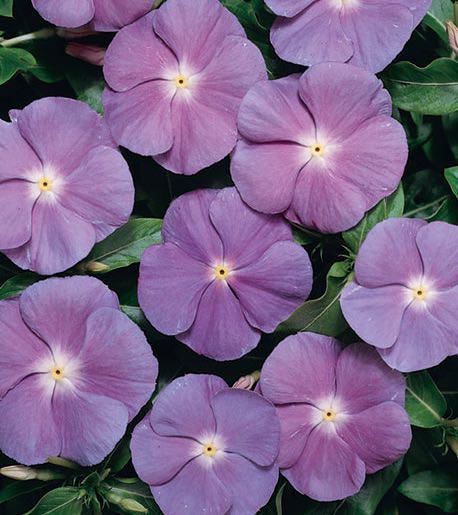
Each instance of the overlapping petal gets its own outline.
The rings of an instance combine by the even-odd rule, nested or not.
[[[56,25],[71,28],[79,27],[87,23],[93,18],[95,11],[94,0],[83,0],[76,5],[73,0],[31,0],[34,6],[43,18]]]
[[[95,6],[95,14],[92,24],[97,31],[114,31],[128,25],[145,14],[153,8],[153,0],[131,0],[127,3],[123,0],[94,0]]]

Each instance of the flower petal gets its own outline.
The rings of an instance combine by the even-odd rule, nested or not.
[[[386,220],[376,225],[369,233],[359,251],[355,265],[356,281],[363,286],[371,288],[396,284],[407,286],[414,280],[420,279],[423,274],[423,264],[416,243],[416,236],[421,227],[425,225],[425,221],[418,219],[399,218]]]
[[[104,58],[104,75],[110,88],[119,92],[128,90],[142,83],[156,79],[170,80],[179,74],[178,64],[173,53],[153,31],[153,12],[119,31],[110,44]],[[125,2],[121,0],[124,6]],[[111,4],[113,0],[109,0]]]
[[[380,348],[391,347],[399,336],[403,314],[412,300],[409,289],[397,284],[393,285],[374,288],[366,288],[357,284],[355,281],[346,286],[341,295],[340,302],[343,314],[348,323],[361,339],[370,344]]]
[[[341,353],[338,360],[336,371],[336,379],[337,385],[336,396],[339,400],[339,406],[347,413],[358,413],[386,401],[392,401],[404,407],[406,383],[402,374],[387,367],[375,350],[364,343],[355,343],[345,348]],[[359,371],[355,377],[355,370]]]
[[[283,340],[274,350],[264,363],[260,382],[263,395],[276,404],[307,403],[318,405],[325,399],[333,398],[335,391],[335,370],[341,347],[338,341],[332,338],[312,333],[299,333]]]
[[[239,301],[225,281],[215,280],[206,290],[202,296],[194,323],[189,330],[177,336],[178,340],[184,343],[198,353],[219,361],[233,360],[241,357],[256,347],[260,339],[259,331],[251,327],[244,315]]]
[[[431,6],[431,0],[396,0],[397,4],[401,4],[410,9],[411,13],[413,14],[414,20],[414,27],[416,27],[421,21]]]
[[[119,144],[140,155],[151,156],[169,150],[173,142],[171,104],[174,93],[174,89],[168,81],[160,80],[155,80],[140,84],[125,92],[116,92],[108,88],[105,89],[102,98],[106,119],[115,140]]]
[[[431,302],[427,302],[425,307],[438,322],[442,323],[445,330],[449,333],[450,347],[458,352],[458,328],[456,322],[456,315],[458,308],[458,286],[445,291],[437,292],[431,300]]]
[[[288,241],[280,241],[275,243],[256,261],[241,269],[235,271],[233,275],[229,275],[228,281],[240,302],[246,317],[250,324],[265,332],[270,333],[297,308],[303,303],[310,293],[313,279],[312,267],[307,252],[296,243]]]
[[[127,3],[123,0],[96,0],[95,5],[95,14],[93,22],[96,31],[106,31],[110,32],[121,28],[131,23],[147,13],[152,9],[153,4],[152,0],[131,0]]]
[[[254,392],[234,389],[225,389],[218,392],[213,398],[210,403],[216,419],[217,436],[223,443],[225,452],[234,453],[244,457],[260,466],[271,466],[276,459],[279,451],[280,427],[274,406],[268,401]]]
[[[206,265],[190,257],[178,247],[170,242],[162,245],[152,246],[145,251],[141,260],[138,292],[140,305],[151,324],[164,334],[175,335],[187,330],[194,322],[201,298],[212,279],[212,270]]]
[[[280,16],[287,17],[292,17],[299,13],[315,1],[316,0],[303,0],[299,2],[296,0],[267,0],[266,5],[276,14]]]
[[[210,221],[209,210],[212,202],[218,194],[218,190],[200,189],[183,195],[172,202],[164,218],[162,233],[165,242],[173,243],[186,253],[192,258],[207,264],[219,264],[223,259],[223,249],[221,239]]]
[[[329,427],[332,423],[324,422],[314,429],[310,435],[303,453],[293,467],[281,471],[291,483],[296,490],[316,500],[325,502],[343,499],[357,493],[361,488],[365,479],[365,466],[363,462],[351,448],[336,433],[333,427]]]
[[[119,309],[118,301],[115,294],[108,289],[102,282],[94,278],[78,276],[62,278],[52,278],[36,283],[25,290],[20,297],[20,307],[22,318],[29,328],[33,331],[57,353],[61,350],[71,356],[77,356],[84,342],[86,330],[86,322],[91,313],[98,308],[107,307]]]
[[[146,339],[139,327],[120,311],[112,308],[100,308],[93,312],[87,320],[87,328],[84,344],[79,355],[80,379],[77,386],[83,391],[102,395],[121,402],[129,409],[129,421],[133,418],[144,404],[148,401],[154,391],[158,370],[158,364]]]
[[[125,224],[128,220],[133,208],[135,191],[128,165],[119,152],[107,147],[100,147],[90,151],[78,169],[66,178],[64,191],[59,196],[59,201],[63,206],[94,225],[97,235],[97,240],[101,240],[110,234],[118,227]]]
[[[154,408],[151,413],[150,422],[154,431],[161,436],[174,436],[189,437],[201,441],[206,438],[213,438],[216,430],[216,424],[214,415],[210,405],[211,399],[221,390],[228,388],[227,384],[217,376],[188,374],[175,380],[163,389],[154,404]]]
[[[292,241],[291,227],[281,217],[271,216],[259,213],[246,206],[235,188],[225,188],[219,192],[209,209],[210,218],[222,240],[224,251],[224,261],[232,269],[239,269],[253,263],[262,257],[265,252],[274,244],[279,241]]]
[[[49,456],[55,456],[60,454],[61,446],[61,440],[56,428],[52,406],[53,385],[54,381],[47,382],[40,373],[26,378],[6,394],[0,402],[0,416],[2,421],[0,425],[0,448],[2,452],[11,458],[25,465],[33,465],[45,462]]]
[[[149,422],[149,415],[147,415],[144,420],[137,425],[133,432],[130,446],[132,454],[132,459],[135,470],[141,479],[149,485],[159,485],[170,481],[188,462],[199,454],[197,442],[191,438],[173,437],[166,437],[158,435],[153,431]]]
[[[93,0],[82,0],[77,4],[72,0],[32,0],[33,5],[44,19],[58,26],[69,28],[76,28],[86,24],[93,18],[95,10]]]
[[[0,301],[0,332],[1,336],[0,355],[0,368],[2,372],[0,376],[0,399],[13,387],[30,374],[38,372],[44,372],[41,365],[48,359],[52,363],[52,355],[48,346],[36,336],[23,322],[19,309],[19,302],[15,300]]]
[[[405,410],[398,404],[394,402],[384,402],[367,409],[361,412],[350,415],[341,423],[336,423],[336,430],[339,435],[361,459],[365,463],[367,473],[374,473],[392,463],[403,456],[409,449],[412,437],[409,418]]]

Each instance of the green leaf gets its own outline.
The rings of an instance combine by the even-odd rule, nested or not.
[[[458,225],[458,199],[454,197],[451,197],[444,200],[440,205],[440,206],[432,216],[428,217],[428,221],[442,221],[453,224]]]
[[[103,114],[102,95],[105,85],[102,68],[95,66],[73,59],[71,63],[67,68],[66,77],[76,94],[77,99],[86,103],[100,114]]]
[[[149,218],[133,218],[126,224],[118,229],[104,240],[96,245],[88,257],[78,268],[94,273],[106,273],[139,262],[142,254],[151,245],[158,244],[162,242],[161,234],[162,220]]]
[[[458,166],[454,166],[456,167],[447,168],[445,171],[445,177],[449,184],[455,196],[458,197]]]
[[[29,286],[43,278],[38,275],[30,272],[26,272],[15,276],[7,280],[0,288],[0,300],[4,300],[18,295],[23,291]]]
[[[447,513],[458,512],[458,477],[455,471],[451,472],[446,470],[438,469],[421,472],[410,477],[398,487],[399,492],[413,500],[422,503],[435,506]]]
[[[23,49],[17,48],[4,48],[0,46],[0,86],[10,79],[18,72],[23,71],[27,71],[32,67],[36,65],[36,61],[32,54]]]
[[[366,215],[358,225],[342,234],[344,240],[351,251],[356,255],[358,252],[369,231],[378,223],[388,218],[397,217],[401,217],[404,209],[404,195],[402,185],[400,185],[396,191],[391,195],[384,199],[371,210]]]
[[[129,461],[131,457],[130,446],[130,436],[125,436],[117,445],[114,450],[106,460],[105,464],[105,468],[109,468],[111,473],[114,474],[121,471],[125,467]]]
[[[25,515],[81,515],[84,503],[85,492],[75,487],[61,487],[49,492],[43,497],[40,500],[33,509],[26,513]]]
[[[130,504],[138,504],[144,507],[147,511],[148,515],[162,515],[161,511],[155,502],[148,486],[137,478],[120,478],[112,477],[105,481],[101,486],[100,491],[104,498],[110,503],[116,504],[123,511],[132,515],[136,513],[132,508],[128,509]]]
[[[0,0],[0,16],[11,17],[13,16],[13,0]]]
[[[409,62],[402,62],[390,66],[382,78],[392,97],[394,105],[403,110],[432,115],[444,115],[458,110],[458,62],[449,58],[441,58],[433,61],[428,67],[420,68]]]
[[[445,26],[445,22],[453,19],[453,3],[449,0],[434,0],[431,7],[423,20],[423,22],[437,33],[444,42],[448,45],[448,38]]]
[[[427,428],[432,428],[441,425],[442,418],[447,408],[447,404],[445,398],[435,384],[427,370],[408,374],[407,381],[406,401],[405,406],[410,418],[411,424],[418,427]]]
[[[289,319],[284,322],[277,328],[277,332],[281,334],[293,334],[297,332],[310,331],[330,336],[337,336],[344,331],[347,325],[340,308],[339,300],[341,292],[347,281],[347,277],[349,272],[348,262],[338,262],[333,264],[327,276],[327,282],[326,291],[323,296],[317,299],[307,301],[292,314]]]
[[[0,490],[0,504],[4,503],[13,499],[20,496],[30,496],[39,491],[45,488],[49,489],[51,483],[40,481],[16,481],[4,487]]]

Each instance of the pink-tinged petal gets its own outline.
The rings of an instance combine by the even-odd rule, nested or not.
[[[118,301],[115,294],[108,289],[101,281],[90,277],[75,276],[63,278],[51,278],[34,284],[26,289],[20,298],[20,308],[22,317],[27,326],[49,345],[54,352],[62,351],[72,356],[77,356],[84,342],[86,330],[86,321],[94,310],[104,307],[119,309]]]
[[[178,247],[170,243],[150,247],[143,254],[140,267],[140,274],[138,290],[139,302],[146,316],[153,326],[164,334],[175,335],[187,330],[194,322],[202,295],[212,280],[212,270],[206,265],[190,257]]]
[[[240,303],[226,282],[221,280],[215,280],[206,290],[201,299],[195,321],[188,331],[177,336],[178,340],[184,343],[198,353],[219,361],[224,361],[237,359],[246,354],[256,347],[260,339],[260,333],[247,322],[241,307]]]
[[[61,440],[56,428],[51,400],[53,393],[53,381],[47,382],[42,374],[28,376],[6,394],[0,402],[0,448],[2,452],[11,458],[25,465],[33,465],[45,462],[49,456],[59,455],[61,450]]]
[[[258,144],[240,139],[237,144],[231,159],[231,176],[244,201],[254,209],[266,213],[281,213],[288,209],[293,199],[295,186],[299,173],[310,158],[310,153],[307,148],[295,143],[277,142]]]
[[[315,128],[313,120],[300,98],[298,92],[300,74],[294,74],[280,79],[269,81],[260,81],[251,88],[243,99],[238,115],[237,124],[239,130],[243,137],[253,142],[261,143],[268,142],[274,143],[285,142],[292,142],[301,143],[315,137]]]
[[[95,15],[93,21],[94,28],[98,31],[114,31],[123,27],[133,22],[145,14],[153,8],[153,0],[130,0],[126,4],[126,0],[95,0]]]
[[[423,266],[420,254],[417,247],[416,240],[417,233],[427,223],[421,219],[392,218],[377,224],[369,233],[359,251],[355,265],[356,281],[363,286],[373,288],[395,284],[399,284],[409,287],[413,281],[418,281],[423,276]]]
[[[375,0],[366,0],[358,5],[356,12],[342,12],[340,17],[342,29],[347,37],[354,43],[354,53],[349,62],[354,65],[371,71],[375,73],[384,69],[400,52],[411,35],[413,30],[413,15],[409,9],[397,3],[382,3]]]
[[[398,372],[387,367],[375,350],[364,343],[355,343],[345,348],[341,353],[338,360],[336,371],[336,381],[337,385],[336,396],[340,408],[347,413],[357,413],[387,401],[392,401],[404,407],[405,391],[406,385],[404,376]],[[355,377],[355,370],[359,371]]]
[[[280,420],[281,429],[280,450],[278,458],[278,463],[281,468],[288,468],[293,466],[302,454],[311,431],[322,421],[322,412],[313,406],[306,404],[292,404],[288,405],[281,405],[277,406],[277,413]]]
[[[394,192],[400,183],[408,157],[408,150],[406,134],[401,124],[395,120],[386,116],[379,116],[367,121],[362,125],[344,142],[335,157],[336,165],[336,171],[340,177],[352,183],[360,189],[366,197],[369,208],[373,207],[382,199]]]
[[[366,288],[354,282],[346,286],[341,295],[340,302],[343,314],[348,323],[361,339],[370,344],[380,348],[391,347],[399,336],[403,314],[412,300],[411,292],[403,286],[397,284],[374,288]]]
[[[43,365],[47,362],[52,363],[52,355],[48,346],[33,333],[23,322],[19,309],[19,302],[15,300],[0,301],[0,368],[3,372],[0,376],[0,399],[12,388],[28,375],[39,372],[47,372]]]
[[[193,438],[199,440],[213,437],[216,430],[216,424],[214,415],[210,405],[211,399],[220,391],[228,388],[227,384],[217,376],[188,374],[175,380],[163,389],[157,398],[150,416],[150,423],[154,431],[161,436],[177,436]]]
[[[287,17],[292,17],[294,16],[312,4],[316,0],[303,0],[299,1],[295,0],[267,0],[266,5],[276,14],[280,16]]]
[[[339,435],[359,457],[365,463],[367,473],[374,473],[401,458],[409,448],[412,437],[409,418],[404,408],[393,402],[385,402],[358,413],[346,416],[342,423],[336,423],[336,430]]]
[[[201,189],[183,195],[172,202],[164,218],[162,233],[165,242],[173,243],[191,257],[206,264],[219,264],[223,258],[223,249],[221,239],[210,221],[209,211],[211,203],[216,197],[219,190]]]
[[[271,246],[259,259],[229,276],[228,281],[240,302],[246,317],[250,324],[267,333],[273,332],[279,323],[283,321],[306,300],[312,288],[313,274],[310,260],[306,251],[296,243],[288,241],[279,241]]]
[[[225,454],[221,460],[215,460],[213,467],[215,474],[231,493],[232,501],[232,506],[226,515],[244,515],[256,513],[268,502],[275,488],[278,478],[279,473],[277,464],[269,467],[259,467],[254,463],[242,457],[235,454]]]
[[[329,139],[334,143],[350,136],[361,124],[375,116],[391,114],[391,100],[381,81],[374,75],[357,67],[341,63],[323,63],[314,66],[301,76],[299,91],[302,99],[314,118],[317,128],[318,138]]]
[[[209,209],[210,218],[221,238],[224,250],[224,262],[232,269],[239,269],[252,263],[257,260],[275,243],[279,241],[292,241],[291,227],[281,217],[265,215],[257,212],[246,206],[235,188],[225,188],[219,192]]]
[[[387,349],[377,349],[383,359],[389,366],[402,372],[411,372],[430,368],[442,362],[446,357],[458,353],[456,329],[446,326],[430,313],[429,309],[418,304],[418,302],[413,302],[404,315],[399,336],[394,345]]]
[[[159,486],[152,486],[151,490],[155,500],[163,512],[172,515],[181,515],[185,513],[193,514],[226,514],[232,505],[232,492],[218,478],[213,468],[206,463],[207,457],[199,457],[186,464],[181,471],[167,483]]]
[[[75,4],[74,0],[32,0],[33,5],[43,18],[52,23],[58,26],[70,28],[74,28],[79,27],[87,23],[93,18],[95,10],[94,5],[94,0],[82,0]]]
[[[363,462],[351,448],[336,433],[330,422],[322,422],[310,435],[303,453],[293,467],[281,471],[296,490],[318,501],[326,502],[343,499],[357,493],[361,488],[365,479],[365,466]]]
[[[118,93],[108,88],[105,89],[102,98],[107,123],[117,143],[140,155],[149,156],[167,151],[171,147],[173,140],[171,106],[174,90],[168,81],[158,80],[145,82],[127,91]]]
[[[426,303],[426,307],[436,320],[442,323],[449,333],[450,352],[454,354],[453,349],[458,353],[458,327],[456,323],[456,314],[458,311],[458,286],[445,291],[437,292],[431,299],[431,301]]]
[[[2,157],[0,164],[0,182],[15,179],[28,179],[37,171],[41,170],[42,165],[38,157],[30,146],[22,136],[19,131],[16,123],[7,123],[0,119],[0,153]]]
[[[104,76],[110,88],[119,92],[128,90],[142,83],[156,79],[170,80],[179,74],[178,64],[172,51],[165,45],[163,41],[154,34],[152,26],[152,13],[119,31],[110,44],[104,57]]]
[[[232,389],[226,389],[217,393],[211,401],[211,406],[215,415],[217,431],[217,440],[221,439],[225,452],[235,453],[246,458],[260,466],[271,466],[277,458],[280,438],[280,425],[275,408],[270,402],[256,393],[244,390]]]
[[[53,97],[38,100],[29,105],[22,110],[17,121],[21,134],[38,155],[45,168],[49,168],[55,175],[62,176],[68,175],[78,167],[84,157],[91,149],[101,145],[115,147],[104,120],[85,103],[67,98]]]
[[[144,335],[137,325],[119,310],[111,308],[100,308],[93,312],[87,320],[85,341],[78,358],[80,370],[79,375],[78,388],[86,392],[96,393],[120,401],[128,408],[130,421],[150,398],[154,390],[158,371],[158,364]]]
[[[277,54],[284,60],[298,64],[309,66],[318,63],[332,61],[339,61],[344,62],[350,59],[354,52],[352,42],[343,31],[340,19],[340,12],[328,1],[319,1],[313,3],[292,18],[276,18],[271,30],[270,38]]]
[[[408,8],[409,8],[414,18],[414,28],[418,25],[425,15],[428,10],[431,6],[432,0],[396,0],[396,3],[403,5]]]
[[[133,432],[130,446],[132,454],[132,461],[135,469],[140,478],[146,483],[150,485],[159,485],[171,480],[189,461],[201,453],[198,442],[190,438],[175,437],[165,437],[158,435],[153,431],[149,422],[149,414],[147,417],[137,425]]]
[[[53,408],[54,418],[62,438],[61,456],[74,461],[84,466],[92,466],[102,461],[114,448],[116,444],[122,437],[126,430],[128,419],[128,410],[124,404],[116,400],[103,396],[81,391],[70,386],[57,384],[53,397]]]
[[[335,373],[338,356],[341,351],[341,346],[338,341],[333,338],[312,333],[299,333],[283,340],[274,350],[265,362],[262,371],[260,383],[263,395],[276,404],[307,403],[317,405],[334,397],[335,389]]]
[[[110,234],[118,227],[126,223],[133,209],[135,192],[131,175],[127,163],[119,152],[109,147],[100,147],[89,152],[77,170],[66,178],[63,191],[58,197],[60,203],[66,208],[92,224],[95,228],[97,241],[100,241]]]
[[[33,184],[27,181],[21,180],[9,180],[4,182],[0,182],[0,249],[10,249],[18,247],[30,240],[32,229],[32,211],[35,201],[39,194],[38,187],[35,197],[32,190]]]
[[[191,2],[179,0],[173,0],[162,5],[154,15],[153,26],[156,33],[176,55],[179,62],[192,73],[196,73],[205,68],[214,56],[214,49],[220,47],[226,37],[230,35],[245,36],[244,30],[235,16],[226,9],[216,0],[198,0]]]
[[[444,222],[433,222],[419,229],[416,238],[416,242],[421,255],[424,268],[424,275],[426,280],[431,282],[433,289],[451,288],[458,284],[458,227]]]
[[[43,275],[50,275],[66,270],[88,255],[96,241],[96,232],[94,226],[72,211],[64,207],[57,201],[42,194],[36,202],[32,212],[32,237],[27,243],[20,247],[3,252],[16,264],[23,269],[29,269]]]
[[[316,229],[324,233],[337,233],[351,228],[359,222],[368,208],[367,199],[360,189],[351,183],[339,177],[335,164],[318,157],[311,160],[301,171],[297,180],[293,201],[290,209],[285,216],[292,221],[299,220],[299,224]]]

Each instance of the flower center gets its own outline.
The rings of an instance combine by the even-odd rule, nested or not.
[[[175,84],[177,88],[182,89],[187,88],[188,86],[188,78],[181,74],[175,78]]]
[[[202,445],[204,446],[203,447],[203,452],[206,456],[213,457],[215,456],[218,450],[216,446],[213,442]]]
[[[230,270],[227,266],[223,264],[218,264],[214,269],[214,274],[216,279],[222,280],[226,280],[230,272]]]
[[[412,291],[414,299],[423,301],[427,298],[428,292],[426,288],[424,286],[420,285],[413,288],[412,287]]]
[[[64,374],[63,367],[59,366],[55,366],[57,367],[53,367],[51,371],[52,378],[57,381],[58,381],[64,378]]]
[[[325,147],[319,143],[316,143],[310,147],[311,155],[314,157],[321,157],[324,155],[325,151]]]
[[[337,415],[335,411],[329,408],[325,410],[323,410],[323,420],[328,421],[328,422],[332,421],[336,418],[336,414]]]
[[[51,191],[52,189],[53,181],[50,179],[46,177],[43,177],[39,179],[37,183],[38,186],[41,191]]]

